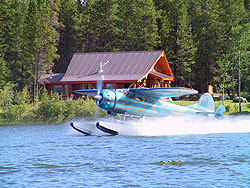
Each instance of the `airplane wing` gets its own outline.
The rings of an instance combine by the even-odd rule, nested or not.
[[[182,96],[187,95],[197,94],[198,92],[198,91],[193,89],[181,87],[167,87],[169,88],[163,87],[165,88],[135,88],[129,89],[129,92],[132,92],[136,94],[150,97],[159,98],[163,98],[178,97]]]
[[[74,90],[75,93],[83,95],[87,95],[96,96],[98,92],[97,91],[96,89],[84,89],[82,90]]]
[[[157,98],[163,98],[178,97],[186,95],[198,94],[198,91],[193,89],[181,87],[164,87],[162,88],[139,88],[121,89],[117,89],[117,91],[125,91],[134,93],[139,95]],[[85,89],[81,90],[75,90],[74,92],[79,94],[86,95],[96,96],[98,93],[96,89]]]

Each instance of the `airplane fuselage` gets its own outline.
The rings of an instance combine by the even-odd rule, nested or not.
[[[146,96],[142,96],[134,94],[123,92],[119,92],[112,90],[103,90],[101,94],[102,94],[102,100],[99,105],[99,107],[107,111],[107,112],[112,115],[129,113],[128,114],[139,116],[146,116],[159,117],[171,115],[190,114],[195,114],[199,111],[188,107],[176,105],[172,103],[156,98]]]
[[[219,119],[223,119],[223,114],[226,110],[223,105],[219,105],[217,109],[215,110],[214,100],[211,94],[205,93],[201,96],[197,103],[189,106],[182,106],[171,103],[166,101],[165,98],[188,95],[193,94],[197,94],[198,91],[186,88],[174,87],[176,88],[143,88],[121,89],[116,90],[106,89],[100,91],[94,90],[77,90],[74,92],[81,94],[89,95],[93,96],[99,107],[106,111],[111,115],[115,116],[118,114],[125,114],[122,120],[122,126],[117,126],[116,118],[114,123],[106,123],[102,121],[97,122],[95,127],[100,131],[104,132],[110,135],[117,135],[121,131],[124,126],[125,120],[127,115],[138,116],[143,117],[143,121],[145,116],[150,117],[165,117],[171,115],[180,115],[178,116],[189,115],[202,114],[208,116],[212,115]],[[93,135],[93,127],[89,129],[81,129],[73,125],[73,123],[70,125],[76,130],[86,135]]]

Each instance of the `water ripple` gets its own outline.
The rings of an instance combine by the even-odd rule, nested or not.
[[[184,165],[198,165],[203,164],[218,165],[219,163],[215,161],[207,159],[203,160],[188,161],[176,160],[160,161],[154,162],[149,164],[164,166],[165,165],[181,166]]]
[[[17,172],[21,171],[17,168],[15,167],[12,167],[0,166],[0,174],[8,174]]]

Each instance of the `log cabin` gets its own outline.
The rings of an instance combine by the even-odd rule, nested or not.
[[[102,88],[107,89],[129,88],[148,87],[170,87],[170,83],[175,81],[164,51],[128,51],[126,52],[100,52],[78,53],[74,54],[68,67],[66,73],[59,73],[42,75],[39,81],[40,86],[44,87],[50,92],[58,92],[63,98],[80,97],[76,94],[72,92],[75,90],[84,89],[96,89],[98,81],[102,80]]]

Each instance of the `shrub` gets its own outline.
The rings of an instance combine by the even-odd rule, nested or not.
[[[250,93],[248,92],[243,92],[242,97],[244,97],[244,98],[248,100],[246,101],[250,101]]]
[[[64,119],[66,120],[70,120],[76,117],[76,116],[75,112],[77,107],[76,106],[76,102],[72,100],[68,100],[63,102],[64,103],[63,107],[64,115]]]
[[[230,112],[231,110],[231,106],[229,104],[225,106],[226,110],[226,112]]]
[[[51,94],[49,95],[47,91],[44,91],[40,97],[40,101],[36,103],[31,103],[30,96],[25,96],[29,94],[28,93],[27,88],[24,88],[23,91],[15,93],[15,94],[10,92],[13,91],[8,89],[10,88],[6,88],[0,91],[1,95],[5,94],[9,91],[11,96],[9,99],[6,94],[5,97],[1,98],[0,103],[1,101],[0,108],[0,120],[3,122],[17,122],[16,120],[23,122],[36,122],[59,123],[80,117],[94,117],[97,107],[94,101],[88,98],[85,100],[81,99],[75,100],[77,101],[71,100],[65,100],[60,97],[57,93]],[[105,111],[101,110],[99,114],[101,116],[107,115]]]
[[[80,99],[77,100],[76,103],[75,115],[77,115],[74,117],[80,117],[84,116],[85,117],[93,117],[95,113],[97,107],[94,101],[87,98],[86,100]]]

